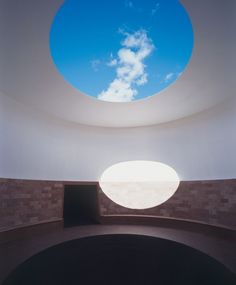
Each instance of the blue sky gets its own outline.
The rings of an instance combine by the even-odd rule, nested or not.
[[[68,82],[81,92],[105,101],[116,102],[128,102],[145,98],[156,94],[166,88],[180,77],[189,62],[193,47],[193,29],[188,15],[178,0],[121,0],[117,1],[103,0],[96,1],[86,0],[67,0],[58,11],[53,21],[50,34],[50,47],[52,58],[58,70],[64,78]]]

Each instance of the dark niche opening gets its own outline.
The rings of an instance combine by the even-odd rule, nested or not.
[[[98,208],[97,189],[97,185],[82,184],[80,185],[65,185],[64,194],[64,226],[69,227],[79,225],[98,224],[98,216],[99,211]]]

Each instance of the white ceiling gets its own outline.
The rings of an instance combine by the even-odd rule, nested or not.
[[[195,45],[192,59],[186,71],[176,83],[157,95],[137,102],[123,103],[112,103],[100,101],[89,96],[81,94],[62,78],[51,60],[48,41],[51,22],[58,8],[64,2],[61,0],[0,0],[0,91],[17,100],[50,114],[70,121],[88,125],[111,127],[130,127],[152,125],[170,121],[189,116],[193,114],[212,107],[233,95],[235,71],[235,24],[236,0],[185,0],[181,1],[189,13],[193,24],[195,36]]]

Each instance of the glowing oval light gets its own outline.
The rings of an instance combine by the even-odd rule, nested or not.
[[[168,200],[176,191],[179,185],[179,178],[174,169],[169,166],[159,162],[149,161],[130,161],[126,162],[122,162],[114,165],[105,170],[100,179],[99,183],[102,190],[112,201],[124,207],[134,209],[145,209],[157,206]]]

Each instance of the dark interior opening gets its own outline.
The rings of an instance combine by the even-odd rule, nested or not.
[[[97,190],[97,185],[65,185],[64,194],[64,226],[69,227],[79,225],[98,224],[98,213]]]

